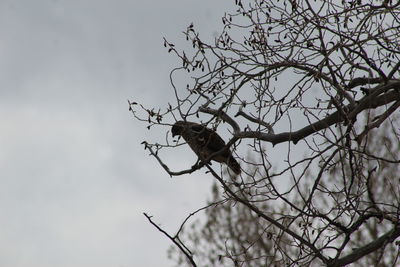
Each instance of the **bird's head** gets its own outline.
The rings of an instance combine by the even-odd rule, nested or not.
[[[182,121],[177,121],[172,127],[171,133],[172,131],[172,137],[175,137],[177,135],[181,135],[185,128],[186,122]]]

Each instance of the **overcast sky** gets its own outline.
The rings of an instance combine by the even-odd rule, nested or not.
[[[163,105],[171,95],[168,73],[179,62],[165,50],[162,40],[163,35],[178,45],[185,40],[181,33],[192,21],[204,35],[210,37],[220,29],[221,15],[232,7],[232,1],[158,0],[148,1],[126,0],[19,0],[0,0],[0,266],[14,267],[167,266],[174,265],[166,258],[166,250],[171,243],[148,223],[142,213],[147,212],[172,233],[188,213],[202,206],[207,199],[212,177],[203,175],[194,175],[170,179],[139,143],[147,138],[158,138],[156,133],[149,137],[144,126],[134,120],[128,111],[127,98],[152,106]]]

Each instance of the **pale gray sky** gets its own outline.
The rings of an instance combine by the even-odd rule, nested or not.
[[[168,73],[179,62],[163,48],[162,36],[178,44],[185,42],[181,32],[193,21],[206,38],[220,29],[223,12],[232,8],[232,1],[158,0],[148,1],[126,0],[35,0],[1,0],[0,5],[0,249],[0,266],[15,267],[30,267],[173,266],[165,255],[170,242],[148,223],[142,212],[148,212],[168,230],[175,231],[187,214],[206,202],[212,177],[196,175],[170,179],[152,158],[148,157],[140,142],[147,138],[157,138],[157,132],[150,135],[142,125],[133,120],[128,110],[127,98],[153,106],[164,103],[171,95]]]

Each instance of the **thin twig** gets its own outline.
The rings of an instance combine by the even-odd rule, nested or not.
[[[191,252],[184,248],[183,244],[181,244],[176,240],[177,238],[170,235],[164,230],[154,222],[152,221],[152,217],[145,213],[143,213],[144,215],[154,227],[161,232],[171,240],[179,249],[186,257],[189,261],[193,267],[197,267],[197,266],[194,260]]]

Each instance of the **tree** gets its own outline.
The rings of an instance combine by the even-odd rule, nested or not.
[[[225,148],[183,170],[174,170],[167,163],[168,153],[180,146],[183,141],[173,142],[169,133],[164,143],[142,142],[170,176],[185,175],[204,169],[215,178],[222,190],[214,190],[214,200],[206,207],[208,218],[219,215],[229,224],[229,216],[212,207],[230,207],[231,212],[240,212],[238,219],[250,218],[248,223],[219,227],[213,236],[219,257],[211,256],[185,244],[183,229],[191,215],[184,221],[176,234],[172,236],[164,231],[146,215],[150,222],[171,239],[190,265],[196,266],[196,262],[211,263],[220,259],[230,259],[236,266],[257,266],[261,263],[294,266],[342,266],[371,259],[371,255],[384,255],[400,235],[399,214],[400,133],[399,116],[395,115],[400,105],[400,1],[332,1],[328,0],[270,1],[246,1],[235,0],[236,11],[223,17],[223,32],[211,43],[202,39],[192,23],[183,34],[193,47],[192,51],[181,51],[166,39],[164,44],[170,53],[174,53],[183,64],[171,71],[171,82],[176,101],[165,108],[149,108],[131,101],[130,108],[135,118],[146,123],[149,130],[155,127],[163,127],[167,133],[177,120],[201,122],[208,127],[222,132],[227,124],[232,128]],[[242,166],[242,173],[236,177],[229,172],[219,171],[216,164],[210,165],[210,159],[231,148]],[[191,83],[184,86],[176,75],[188,73]],[[239,232],[246,233],[241,240]],[[220,244],[225,244],[224,254]],[[383,262],[376,256],[376,262]]]
[[[298,250],[293,246],[288,245],[288,236],[281,230],[265,221],[245,206],[229,198],[224,197],[215,183],[212,189],[212,197],[209,203],[211,207],[206,210],[206,220],[197,220],[181,232],[180,237],[188,243],[189,247],[195,248],[199,266],[285,266],[295,259],[299,260]],[[398,180],[393,180],[393,177],[398,177],[399,169],[398,164],[388,164],[384,161],[378,160],[383,171],[378,179],[370,180],[372,190],[369,194],[378,198],[373,200],[383,203],[389,203],[398,198]],[[384,267],[394,266],[400,262],[399,255],[400,255],[399,242],[394,243],[388,243],[357,260],[352,266],[377,266]],[[376,240],[382,231],[386,232],[390,230],[391,224],[383,224],[383,218],[370,218],[350,239],[346,249],[350,251],[358,248],[372,240]],[[287,202],[271,207],[267,201],[257,204],[260,209],[279,218],[283,215],[292,214],[291,207]],[[317,234],[319,221],[318,217],[311,217],[304,221],[298,220],[298,227],[304,236],[313,236]],[[368,148],[376,154],[380,149],[379,140],[384,139],[387,146],[397,142],[393,135],[388,135],[386,131],[381,131],[379,135],[372,135],[368,137],[372,139],[372,147]],[[327,179],[330,183],[341,184],[341,168],[335,168],[327,173]],[[171,247],[169,254],[181,266],[185,266],[186,258],[175,247]],[[309,172],[306,176],[303,190],[307,190],[313,182],[316,175]],[[319,193],[317,200],[324,206],[331,201],[329,194]],[[301,194],[295,194],[292,203],[302,203]],[[350,166],[345,166],[345,171],[350,172]],[[320,261],[314,264],[313,266],[321,266]],[[383,157],[389,157],[386,153]]]

